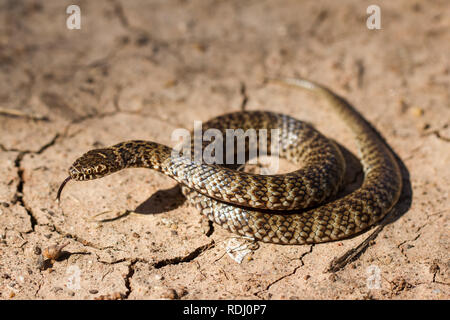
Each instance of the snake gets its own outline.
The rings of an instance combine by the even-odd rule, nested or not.
[[[340,198],[336,196],[342,185],[346,164],[340,148],[334,140],[326,137],[310,124],[287,115],[268,111],[241,111],[225,114],[212,119],[203,124],[203,129],[213,129],[224,135],[231,129],[242,130],[265,130],[265,137],[258,138],[265,143],[267,153],[293,162],[300,169],[284,174],[260,174],[240,170],[235,160],[239,154],[238,150],[230,151],[227,159],[216,157],[216,163],[195,156],[194,139],[190,142],[194,157],[181,155],[180,151],[165,145],[150,141],[135,140],[122,142],[109,147],[90,150],[77,159],[69,169],[69,175],[60,186],[57,195],[58,202],[63,188],[69,180],[82,181],[100,178],[126,168],[149,168],[164,174],[181,184],[181,192],[194,207],[211,221],[235,234],[261,242],[290,245],[314,244],[350,238],[365,231],[385,217],[399,199],[402,186],[401,172],[394,155],[374,127],[353,107],[344,99],[323,85],[301,78],[270,79],[271,82],[309,91],[326,100],[331,108],[350,129],[353,134],[364,174],[362,184],[355,190]],[[252,148],[262,149],[263,144],[251,142],[247,138],[244,152],[247,157]],[[205,151],[207,142],[202,141],[200,150]],[[274,151],[266,146],[277,146]],[[218,144],[228,145],[223,140]]]

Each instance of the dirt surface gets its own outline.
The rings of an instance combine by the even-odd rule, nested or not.
[[[9,299],[363,299],[449,299],[449,237],[450,125],[450,1],[376,1],[381,9],[381,30],[368,30],[366,9],[372,1],[181,1],[36,1],[0,0],[0,299]],[[251,244],[206,221],[184,201],[175,182],[153,170],[129,169],[99,180],[67,184],[60,207],[54,199],[71,163],[87,150],[131,139],[151,140],[174,146],[171,134],[175,128],[192,128],[195,120],[204,121],[229,111],[263,109],[285,113],[308,121],[349,150],[348,182],[361,183],[361,168],[354,158],[357,153],[350,130],[318,99],[306,93],[264,83],[265,76],[302,76],[322,83],[349,100],[381,133],[399,158],[403,171],[404,191],[393,213],[381,224],[352,239],[318,245],[284,246],[269,244]],[[66,29],[66,7],[76,2],[81,9],[81,29]],[[51,260],[47,247],[66,244]]]

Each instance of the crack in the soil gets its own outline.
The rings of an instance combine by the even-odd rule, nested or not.
[[[260,294],[263,292],[267,291],[275,284],[282,280],[295,274],[299,268],[303,267],[304,265],[304,263],[303,258],[307,255],[311,253],[312,253],[314,245],[315,244],[312,244],[309,251],[303,253],[298,259],[300,261],[300,265],[296,266],[290,273],[284,275],[268,284],[265,289],[259,291],[253,294],[255,296],[261,299]]]
[[[0,107],[0,115],[7,117],[29,119],[35,121],[49,122],[50,120],[47,116],[35,115],[28,114],[24,112],[14,109],[9,109]]]
[[[135,267],[136,263],[140,262],[145,263],[154,268],[159,269],[169,265],[176,265],[180,263],[191,262],[201,254],[207,250],[212,249],[215,245],[214,239],[212,241],[206,244],[195,249],[185,256],[183,257],[176,257],[162,260],[155,262],[150,262],[145,259],[141,258],[123,258],[112,262],[108,262],[99,260],[97,254],[97,262],[105,264],[112,265],[123,262],[129,261],[128,269],[128,273],[124,277],[125,287],[127,288],[127,292],[123,295],[123,299],[127,299],[132,291],[131,284],[131,280],[135,272]]]
[[[14,162],[15,167],[17,171],[19,181],[17,185],[16,191],[11,203],[18,204],[23,207],[26,211],[30,218],[31,228],[33,232],[38,222],[32,211],[32,209],[25,203],[24,198],[24,182],[25,184],[24,175],[24,170],[21,165],[23,159],[26,154],[34,154],[38,155],[44,152],[45,150],[54,145],[60,136],[58,132],[49,142],[45,144],[36,151],[26,150],[8,150],[11,151],[15,151],[19,152]]]
[[[191,262],[201,254],[207,250],[214,247],[215,246],[215,242],[213,239],[212,241],[204,245],[197,248],[185,256],[183,257],[177,257],[161,260],[153,264],[154,269],[159,269],[168,265],[174,265],[182,263]]]
[[[125,29],[129,28],[130,25],[127,17],[125,14],[122,4],[121,5],[120,1],[115,0],[111,0],[111,1],[113,4],[114,8],[114,12],[115,14],[118,18],[121,24]]]
[[[450,142],[450,138],[446,137],[445,137],[441,135],[439,130],[435,130],[434,132],[433,130],[433,134],[439,139],[446,142]]]
[[[60,133],[56,133],[52,139],[47,143],[42,146],[37,150],[36,151],[27,149],[23,150],[14,148],[8,148],[1,144],[0,145],[0,149],[5,152],[18,152],[22,154],[20,155],[21,154],[18,155],[22,158],[19,159],[21,161],[24,155],[29,154],[34,154],[38,155],[42,153],[47,149],[52,146],[56,143],[57,139],[59,139],[61,135]],[[18,159],[16,158],[16,163]]]
[[[14,196],[13,203],[18,204],[24,208],[28,215],[30,219],[31,227],[32,231],[35,231],[35,227],[38,223],[38,222],[31,209],[31,208],[26,205],[23,198],[24,177],[23,176],[24,170],[22,169],[20,165],[22,160],[25,153],[19,153],[19,154],[15,161],[15,165],[17,169],[18,174],[19,182],[17,186],[16,192]]]
[[[445,142],[450,142],[450,138],[441,135],[440,130],[443,130],[448,128],[449,124],[447,123],[440,128],[437,128],[433,130],[430,130],[423,134],[424,137],[432,135],[436,136],[439,140],[441,140]]]
[[[131,261],[128,267],[128,272],[125,276],[124,280],[125,282],[124,284],[127,289],[126,293],[124,295],[123,299],[128,299],[128,298],[132,291],[131,284],[131,279],[133,276],[135,272],[135,265],[138,261],[139,263],[139,259],[134,259],[136,260]]]
[[[247,94],[247,91],[245,82],[241,82],[240,87],[240,93],[242,97],[242,100],[240,108],[241,111],[245,111],[246,106],[248,102],[249,98]]]
[[[215,230],[213,221],[209,220],[208,221],[208,229],[205,233],[205,236],[210,237],[211,237]]]
[[[64,238],[68,238],[73,240],[79,243],[84,246],[92,248],[98,250],[103,251],[101,250],[112,249],[117,250],[114,246],[100,247],[96,246],[95,244],[76,235],[66,232],[60,229],[55,225],[51,224],[37,224],[40,226],[45,226],[50,227],[53,231],[57,233]]]
[[[401,243],[397,245],[397,247],[405,258],[409,264],[410,261],[405,251],[405,247],[404,246],[406,243],[413,242],[419,239],[421,235],[420,230],[425,227],[428,224],[424,224],[418,228],[417,229],[416,233],[419,233],[412,239],[410,239],[402,241]]]

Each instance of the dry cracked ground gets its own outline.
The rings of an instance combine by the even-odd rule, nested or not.
[[[366,9],[372,1],[171,1],[36,1],[0,0],[0,299],[439,299],[450,299],[449,283],[450,79],[450,3],[446,0],[422,1],[377,1],[381,9],[381,30],[368,30]],[[275,110],[310,122],[347,149],[347,184],[355,189],[363,180],[351,131],[320,100],[306,93],[265,83],[266,76],[301,76],[323,83],[347,99],[378,129],[400,160],[404,185],[400,201],[388,218],[370,230],[348,240],[317,245],[289,246],[249,243],[204,220],[195,209],[186,204],[175,182],[155,171],[131,168],[98,180],[67,184],[60,206],[54,199],[71,163],[86,150],[131,139],[143,139],[173,145],[171,134],[175,128],[192,128],[195,120],[204,121],[226,112],[241,110]],[[81,8],[81,29],[66,29],[66,7],[74,2]],[[58,258],[47,259],[55,245],[64,246]],[[281,170],[289,170],[289,164],[283,164]]]

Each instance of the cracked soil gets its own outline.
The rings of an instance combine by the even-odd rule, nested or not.
[[[450,4],[447,0],[417,1],[380,1],[382,30],[368,30],[365,23],[369,1],[352,0],[213,1],[154,0],[66,1],[2,0],[0,8],[0,299],[450,299],[449,279],[450,85]],[[314,96],[264,83],[266,76],[301,76],[323,83],[350,101],[379,131],[397,156],[403,172],[404,189],[398,205],[382,223],[349,240],[307,246],[252,245],[203,219],[195,209],[186,204],[175,182],[152,170],[129,169],[98,180],[67,184],[60,205],[54,199],[72,161],[88,150],[130,139],[150,140],[174,146],[170,133],[177,128],[192,128],[195,120],[204,121],[226,112],[242,110],[272,110],[306,120],[345,147],[348,162],[347,185],[357,187],[363,180],[351,131]],[[74,3],[81,7],[81,30],[66,29],[66,7]],[[227,251],[234,240],[251,246],[239,264]],[[46,247],[68,243],[53,259],[44,257]],[[283,172],[293,168],[283,163]]]

